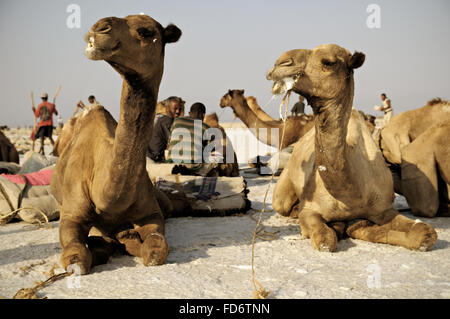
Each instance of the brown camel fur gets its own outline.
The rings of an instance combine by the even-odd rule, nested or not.
[[[147,15],[132,15],[125,18],[108,17],[100,20],[92,26],[86,37],[88,44],[85,53],[90,60],[104,60],[120,74],[123,80],[120,115],[118,124],[102,106],[96,106],[75,121],[73,137],[61,153],[52,176],[52,191],[60,206],[60,220],[59,231],[62,250],[61,262],[65,269],[71,264],[77,264],[82,274],[88,273],[91,267],[101,263],[105,263],[115,247],[116,240],[122,244],[127,252],[135,256],[142,257],[144,265],[160,265],[166,261],[169,247],[164,236],[164,210],[171,208],[170,203],[165,196],[154,188],[146,172],[146,150],[153,126],[153,121],[159,87],[163,72],[165,44],[178,41],[182,31],[172,24],[165,28]],[[91,228],[99,230],[104,237],[94,236],[88,237]]]
[[[13,162],[19,164],[19,155],[16,148],[15,147],[11,142],[4,134],[1,130],[0,133],[0,161],[7,162]]]
[[[421,108],[403,112],[393,117],[389,123],[381,130],[381,138],[380,145],[384,156],[389,163],[397,165],[400,165],[402,160],[402,149],[407,145],[413,141],[430,127],[436,124],[450,121],[450,102],[439,98],[432,99],[426,105]]]
[[[225,163],[222,164],[217,168],[219,176],[223,176],[234,177],[239,176],[239,166],[237,161],[237,157],[235,153],[232,145],[226,134],[225,129],[221,126],[220,126],[218,117],[216,113],[212,113],[205,116],[204,121],[206,124],[213,128],[217,128],[221,131],[222,135],[222,140],[220,145],[222,145],[222,149],[221,153],[224,157]],[[227,153],[227,148],[229,152],[233,152],[233,163],[226,163]]]
[[[425,161],[425,154],[432,156],[428,160],[428,165],[433,165],[437,160],[433,155],[435,149],[430,146],[431,141],[425,139],[421,139],[422,143],[414,141],[433,126],[443,123],[450,123],[450,102],[439,98],[436,98],[429,101],[424,107],[404,112],[396,116],[381,130],[380,139],[380,147],[386,160],[390,167],[394,180],[394,188],[396,192],[404,195],[411,207],[414,213],[420,216],[426,216],[431,217],[436,215],[437,209],[435,202],[435,194],[430,197],[417,195],[416,192],[411,190],[416,189],[417,185],[413,180],[418,177],[412,178],[411,175],[405,181],[403,175],[403,167],[405,167],[404,150],[413,142],[416,146],[409,147],[407,162],[415,163]],[[439,180],[440,176],[435,176],[429,181],[428,185],[434,185],[435,181]],[[410,166],[408,174],[416,175],[419,173],[412,173]],[[438,140],[437,134],[432,134],[434,140]],[[444,189],[435,192],[446,193]],[[427,171],[424,176],[431,172],[428,168]],[[438,131],[445,133],[445,130],[441,129]],[[419,205],[419,199],[424,201]],[[437,163],[442,167],[444,163]],[[445,184],[440,185],[445,188]],[[407,185],[410,182],[414,184]],[[405,187],[410,190],[404,190]]]
[[[406,198],[413,214],[426,217],[433,217],[437,215],[450,216],[450,203],[449,199],[450,189],[450,145],[448,140],[450,136],[450,120],[445,123],[439,123],[429,128],[416,139],[402,149],[401,178],[401,187],[403,194]]]
[[[378,243],[391,244],[422,251],[429,250],[437,239],[436,231],[428,224],[411,220],[398,213],[392,205],[394,199],[393,184],[391,174],[362,117],[356,110],[352,110],[354,91],[353,71],[364,63],[365,54],[357,52],[352,54],[345,49],[333,44],[320,45],[312,50],[293,50],[284,52],[267,75],[267,79],[274,81],[271,93],[278,94],[288,89],[286,79],[290,79],[295,92],[307,98],[313,108],[315,129],[310,131],[295,144],[293,153],[287,166],[278,179],[273,196],[273,208],[282,215],[297,214],[302,234],[311,239],[312,246],[321,251],[334,251],[337,246],[337,233],[342,234],[346,223],[351,224],[345,231],[350,237]]]
[[[281,145],[281,149],[286,147],[296,142],[301,137],[313,128],[313,122],[310,117],[306,116],[289,117],[284,124],[282,120],[276,121],[263,121],[251,110],[244,96],[244,90],[230,90],[222,98],[220,102],[220,107],[231,107],[236,115],[237,115],[252,132],[259,141],[277,148]],[[277,138],[272,138],[272,134],[278,134]],[[283,133],[284,125],[285,125],[285,131],[283,139]],[[274,128],[276,131],[272,131]]]
[[[266,113],[259,105],[256,98],[253,96],[247,96],[246,99],[247,103],[251,110],[255,113],[258,118],[264,121],[276,121],[276,120]]]

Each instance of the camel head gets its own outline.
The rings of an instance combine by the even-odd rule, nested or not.
[[[232,100],[237,97],[239,97],[244,100],[245,100],[244,94],[244,90],[229,90],[228,93],[227,93],[221,98],[220,105],[221,108],[227,107],[231,107],[232,105]]]
[[[214,111],[214,113],[209,114],[205,116],[203,121],[208,125],[211,127],[218,127],[219,125],[219,120],[217,115]]]
[[[145,79],[160,73],[162,77],[165,44],[177,41],[181,35],[181,30],[171,23],[165,28],[159,23],[147,15],[131,15],[124,18],[110,17],[101,19],[93,25],[88,33],[86,34],[85,39],[88,44],[85,50],[86,56],[92,60],[104,60],[107,62],[122,75],[137,74]]]
[[[291,89],[295,92],[307,98],[307,101],[337,99],[344,92],[353,85],[353,70],[360,67],[364,63],[365,57],[364,53],[356,52],[353,54],[343,48],[333,44],[327,44],[316,47],[312,50],[300,49],[288,51],[282,54],[275,63],[274,67],[267,73],[267,79],[273,81],[272,94],[281,94]]]

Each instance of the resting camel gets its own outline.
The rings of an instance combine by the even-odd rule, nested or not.
[[[310,117],[306,116],[289,117],[286,121],[286,130],[283,137],[284,122],[280,120],[278,121],[263,121],[251,110],[244,96],[244,90],[229,90],[222,98],[220,102],[220,107],[231,107],[236,115],[241,119],[248,128],[253,129],[252,132],[259,141],[277,148],[281,145],[281,148],[285,148],[298,140],[302,136],[306,134],[313,126],[313,122]],[[272,134],[278,134],[278,135],[276,139],[272,139]],[[274,133],[271,129],[275,129],[278,131]]]
[[[180,29],[171,24],[164,28],[156,21],[147,15],[132,15],[125,18],[109,17],[100,20],[92,26],[86,37],[88,44],[85,50],[86,56],[92,60],[105,60],[123,78],[119,123],[115,121],[109,112],[100,105],[88,110],[75,121],[73,137],[67,146],[63,148],[52,176],[51,186],[53,194],[60,206],[60,219],[59,232],[62,249],[61,263],[65,269],[71,264],[78,264],[81,274],[87,274],[91,267],[106,262],[118,242],[124,245],[125,250],[132,255],[142,257],[144,265],[160,265],[166,261],[169,247],[164,236],[164,220],[163,211],[171,209],[170,203],[164,195],[156,190],[146,172],[146,150],[153,126],[153,120],[159,87],[163,72],[165,45],[178,40],[181,35]],[[91,228],[101,232],[102,236],[88,236]]]
[[[247,98],[246,96],[246,101],[251,110],[255,113],[257,117],[263,121],[277,121],[269,115],[263,110],[261,108],[258,103],[256,98],[253,96],[248,96]]]
[[[352,110],[354,91],[353,71],[364,64],[365,54],[358,52],[351,54],[348,50],[333,44],[325,44],[310,50],[303,49],[287,51],[280,56],[275,65],[267,74],[267,79],[273,81],[272,94],[279,94],[289,89],[303,96],[309,101],[314,113],[314,128],[296,143],[288,164],[277,181],[273,195],[273,208],[282,215],[297,215],[302,234],[311,240],[313,247],[321,251],[334,251],[337,246],[337,232],[342,235],[345,231],[352,238],[378,243],[398,245],[411,249],[423,251],[429,250],[437,239],[437,234],[431,226],[425,223],[411,220],[398,213],[392,205],[394,199],[393,184],[391,174],[362,117],[356,110]]]
[[[450,145],[448,140],[450,136],[450,121],[434,125],[429,128],[412,142],[402,148],[401,177],[401,189],[414,215],[429,217],[433,217],[437,215],[450,216],[450,203],[449,199],[450,191]]]
[[[381,130],[381,136],[380,145],[384,156],[389,163],[398,165],[401,163],[402,151],[403,148],[414,140],[427,129],[436,124],[450,121],[450,102],[439,98],[432,99],[426,105],[421,108],[403,112],[393,117],[389,123]]]
[[[219,176],[223,176],[234,177],[239,176],[239,167],[236,154],[235,153],[232,145],[226,134],[225,129],[221,126],[220,126],[218,117],[216,113],[212,113],[205,116],[204,121],[207,125],[213,128],[217,128],[221,131],[222,135],[222,141],[220,145],[222,145],[223,149],[221,153],[224,157],[224,163],[217,168]],[[233,152],[233,163],[226,163],[227,152],[227,148],[229,152]]]
[[[13,162],[19,164],[19,155],[16,148],[15,147],[11,142],[4,134],[1,130],[0,133],[0,161],[7,162]]]
[[[431,169],[431,166],[439,165],[441,168],[445,168],[444,157],[437,158],[434,153],[438,151],[437,147],[445,148],[447,143],[441,143],[448,138],[448,134],[439,139],[437,132],[433,133],[429,132],[426,137],[416,141],[421,135],[430,130],[434,126],[444,123],[450,123],[450,102],[439,98],[436,98],[429,101],[424,107],[404,112],[396,116],[381,130],[380,145],[383,154],[391,169],[394,179],[394,187],[395,191],[405,196],[414,214],[419,216],[434,217],[438,212],[438,205],[436,203],[436,199],[438,192],[442,194],[446,192],[445,184],[437,185],[437,181],[442,178],[442,170]],[[415,167],[418,171],[413,175],[418,175],[420,170],[426,170],[421,174],[422,178],[434,172],[437,176],[431,177],[428,182],[423,181],[420,185],[436,185],[436,189],[433,191],[424,192],[418,195],[417,182],[418,176],[412,178],[412,167],[409,166],[408,178],[404,178],[405,161],[408,163],[416,163],[420,162],[423,164]],[[441,207],[447,205],[446,199],[441,197]],[[404,152],[408,148],[408,159],[404,158]],[[438,129],[442,134],[446,134],[446,129]],[[432,146],[433,141],[440,144]],[[428,140],[427,137],[432,137],[434,140]],[[412,142],[415,146],[408,147]],[[428,159],[423,156],[430,156]]]

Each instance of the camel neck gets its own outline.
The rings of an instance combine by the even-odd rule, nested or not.
[[[347,166],[346,156],[347,146],[346,140],[348,129],[348,124],[350,119],[353,99],[353,87],[351,84],[346,92],[336,99],[328,100],[313,100],[312,104],[314,112],[315,134],[315,150],[316,164],[320,172],[327,172],[332,174],[323,174],[328,176],[332,175],[338,178],[339,172],[344,172]]]
[[[282,124],[277,122],[267,122],[260,119],[258,117],[252,109],[248,105],[244,97],[240,97],[232,99],[232,107],[237,115],[245,124],[252,132],[258,140],[265,144],[278,148],[280,141],[279,141],[281,134]]]
[[[140,187],[138,182],[141,178],[142,174],[146,174],[146,163],[145,156],[153,126],[153,116],[156,105],[156,101],[158,89],[146,82],[134,78],[131,83],[125,78],[123,82],[119,121],[115,133],[114,143],[112,149],[112,157],[109,168],[109,178],[110,182],[104,190],[105,198],[116,203],[120,203],[126,206],[128,201],[133,201],[133,198],[127,199],[127,194],[133,193],[134,189]]]
[[[239,118],[245,123],[247,127],[251,128],[266,127],[262,125],[261,126],[262,122],[251,109],[248,105],[244,97],[237,97],[232,100],[232,105],[233,109]]]

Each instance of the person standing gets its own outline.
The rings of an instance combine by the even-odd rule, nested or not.
[[[80,100],[77,105],[76,108],[75,113],[74,111],[73,116],[77,114],[78,110],[78,109],[85,110],[89,110],[94,107],[100,105],[100,104],[96,99],[94,95],[90,95],[88,98],[88,100],[89,104],[87,106]]]
[[[49,138],[53,147],[54,143],[52,136],[53,130],[53,114],[58,115],[58,113],[56,109],[55,104],[48,102],[48,94],[46,93],[41,94],[42,103],[38,105],[37,110],[33,105],[32,109],[34,113],[36,118],[40,118],[39,119],[38,129],[35,138],[40,138],[41,144],[39,153],[44,155],[44,144],[45,136]]]
[[[296,103],[294,105],[291,110],[292,116],[297,116],[303,114],[304,114],[305,106],[304,97],[301,95],[299,95],[299,101]]]
[[[390,99],[388,99],[385,93],[382,93],[381,95],[382,105],[381,107],[377,106],[375,106],[375,109],[384,112],[383,124],[384,126],[388,124],[391,119],[393,115],[393,110]]]

